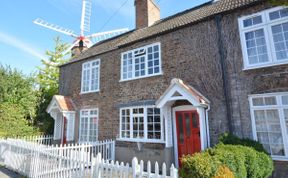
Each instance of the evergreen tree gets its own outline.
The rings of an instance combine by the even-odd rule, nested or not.
[[[53,124],[54,124],[53,120],[50,116],[46,111],[47,108],[52,98],[55,94],[58,94],[59,84],[58,86],[59,80],[59,65],[63,64],[69,60],[68,54],[64,54],[68,47],[68,44],[63,43],[59,37],[58,37],[54,39],[55,43],[55,47],[53,51],[46,51],[46,55],[49,57],[48,61],[42,60],[42,66],[38,67],[39,71],[36,77],[37,83],[39,87],[40,93],[40,102],[37,108],[37,112],[36,123],[39,127],[41,131],[47,134],[52,134],[53,132]]]

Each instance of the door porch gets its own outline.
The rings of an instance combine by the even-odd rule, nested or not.
[[[75,108],[71,99],[68,97],[57,95],[55,95],[51,101],[46,111],[49,113],[54,120],[54,129],[53,138],[54,142],[62,144],[67,144],[65,143],[70,142],[74,141],[74,135],[75,115]]]
[[[205,149],[210,146],[209,130],[208,117],[208,112],[210,108],[210,101],[194,88],[186,83],[179,79],[172,79],[171,84],[161,97],[160,97],[156,103],[156,107],[161,108],[164,117],[165,123],[165,143],[167,148],[173,148],[174,152],[174,163],[176,167],[179,167],[179,160],[182,155],[192,154],[200,151]]]

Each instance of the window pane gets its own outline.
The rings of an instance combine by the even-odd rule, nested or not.
[[[280,12],[280,15],[283,19],[283,17],[287,17],[288,15],[288,8],[284,8],[286,9],[282,9]]]
[[[284,9],[279,10],[269,13],[270,20],[275,20],[281,18],[288,17],[288,8],[284,8]]]
[[[192,117],[193,128],[199,128],[198,118],[196,113],[194,113],[193,112]]]
[[[148,74],[155,74],[160,73],[160,69],[159,64],[160,64],[159,60],[160,61],[159,57],[160,57],[159,45],[154,45],[156,46],[150,47],[148,49]]]
[[[180,143],[184,143],[184,134],[183,121],[182,114],[179,114],[178,117],[179,133],[179,141]]]
[[[188,136],[192,135],[191,134],[191,124],[190,120],[191,122],[190,118],[189,113],[186,113],[184,114],[185,118],[186,132],[187,137]]]
[[[274,96],[272,97],[265,97],[264,102],[265,100],[265,105],[277,105],[276,97]]]
[[[261,16],[257,16],[249,19],[244,20],[244,21],[243,24],[244,22],[244,27],[247,27],[255,25],[262,23],[262,17]]]
[[[280,118],[278,109],[264,109],[262,110],[254,110],[254,116],[255,120],[257,137],[259,142],[262,143],[266,150],[268,152],[273,155],[282,156],[284,156],[284,146],[283,139],[280,122]],[[268,98],[269,102],[274,103],[274,102],[272,98],[274,97],[266,97],[265,99],[265,103]]]
[[[249,63],[249,64],[253,64],[264,63],[269,61],[266,43],[264,32],[264,30],[262,29],[258,29],[260,30],[257,30],[245,33],[245,38],[246,42],[247,52]]]
[[[156,108],[147,108],[147,113],[148,119],[147,117],[148,127],[148,139],[161,139],[161,122],[160,113],[160,109]]]
[[[274,11],[276,12],[272,12],[269,14],[270,20],[274,20],[280,18],[280,12],[278,11]]]
[[[121,112],[121,127],[122,125],[121,132],[121,137],[124,138],[130,138],[130,109],[123,109]]]
[[[286,96],[282,96],[282,104],[284,105],[288,105],[288,95],[284,95]]]
[[[288,109],[284,109],[284,114],[286,126],[287,136],[288,134]]]
[[[144,117],[133,117],[133,138],[144,138]]]
[[[283,24],[272,26],[272,30],[274,45],[276,53],[276,56],[277,60],[284,60],[288,59],[288,45],[287,47],[288,42],[288,38],[286,38],[287,35],[285,34],[288,34],[288,23],[283,23]]]
[[[253,102],[253,106],[264,106],[264,102],[263,98],[253,98],[252,101]]]

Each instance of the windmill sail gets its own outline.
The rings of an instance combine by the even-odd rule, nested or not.
[[[59,32],[63,34],[68,35],[74,38],[75,38],[74,41],[67,51],[64,52],[65,54],[74,47],[79,47],[80,51],[81,52],[86,49],[92,46],[93,45],[92,41],[95,43],[99,42],[123,33],[127,32],[128,30],[127,28],[123,29],[120,29],[109,31],[97,33],[86,36],[85,37],[84,32],[90,32],[90,23],[92,11],[92,0],[82,0],[82,13],[80,27],[80,34],[78,35],[75,34],[74,31],[51,23],[49,23],[39,18],[33,21],[36,24],[49,29],[52,30]]]
[[[91,0],[83,0],[82,10],[81,25],[80,24],[81,33],[82,37],[84,35],[84,31],[89,32],[90,32],[90,23],[92,11],[92,4]]]

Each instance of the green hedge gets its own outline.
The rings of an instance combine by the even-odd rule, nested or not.
[[[231,134],[226,133],[222,135],[221,134],[219,141],[220,143],[232,145],[240,145],[244,146],[251,147],[260,152],[262,152],[268,154],[267,152],[264,148],[262,144],[256,141],[252,140],[246,138],[242,139],[238,137]]]
[[[184,156],[182,159],[182,168],[180,169],[180,173],[181,177],[186,178],[213,178],[221,167],[224,166],[230,169],[233,173],[236,178],[268,178],[272,174],[273,168],[273,162],[271,158],[267,155],[265,153],[259,152],[252,148],[246,146],[236,145],[229,145],[219,144],[212,148],[207,150],[203,152],[192,155]]]
[[[181,161],[182,165],[180,171],[180,176],[183,178],[209,178],[215,175],[220,165],[220,162],[215,160],[209,153],[207,150],[206,152],[198,153],[194,154],[193,156],[189,155],[182,157]]]

